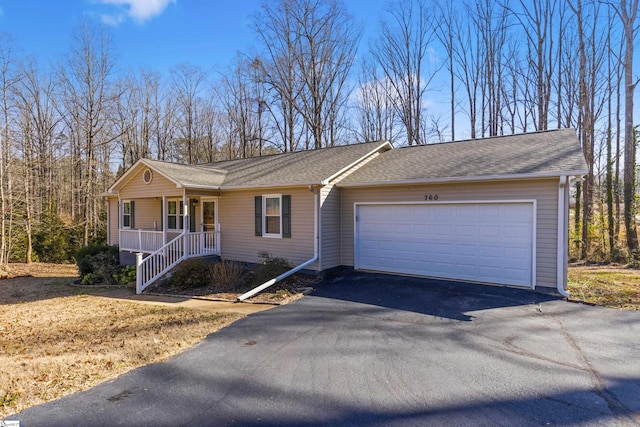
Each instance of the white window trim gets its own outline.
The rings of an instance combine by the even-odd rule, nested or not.
[[[122,200],[121,217],[122,230],[123,229],[130,230],[131,228],[131,221],[132,217],[131,212],[131,200]],[[124,219],[125,215],[129,215],[129,226],[125,226],[124,223]],[[125,204],[129,204],[130,208],[128,214],[125,214]]]
[[[184,217],[184,208],[182,199],[166,199],[166,205],[167,229],[169,231],[183,231],[183,227]],[[176,202],[176,214],[169,214],[169,209],[168,207],[170,202]],[[169,224],[169,216],[176,216],[176,228],[171,228]],[[181,209],[183,213],[180,214]]]
[[[282,238],[282,194],[266,194],[262,196],[262,236],[269,238]],[[267,233],[267,219],[266,200],[270,198],[277,198],[279,201],[279,233]],[[270,216],[275,216],[274,214]]]

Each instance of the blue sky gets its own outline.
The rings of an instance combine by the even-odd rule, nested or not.
[[[167,77],[172,67],[184,64],[199,66],[210,74],[226,71],[238,52],[250,53],[257,44],[251,24],[251,16],[260,11],[262,0],[0,0],[0,33],[9,33],[14,40],[16,47],[21,49],[19,56],[30,55],[37,59],[42,69],[61,61],[71,45],[71,33],[84,18],[107,25],[113,37],[116,56],[116,72],[155,71]],[[366,54],[369,39],[375,37],[380,19],[390,0],[345,0],[346,7],[364,31],[359,50],[360,54]],[[434,82],[434,89],[428,102],[430,113],[446,117],[447,111],[446,97],[441,96],[438,91],[447,86],[443,83]],[[466,125],[466,117],[458,119],[457,136],[467,137],[459,128]],[[635,119],[640,116],[640,91],[636,91]],[[635,55],[636,64],[640,63],[640,55]],[[638,74],[640,66],[636,65],[634,75]],[[459,87],[458,96],[463,96]]]
[[[182,64],[200,65],[204,70],[219,69],[227,66],[233,59],[238,51],[249,52],[256,43],[250,24],[250,17],[260,10],[261,0],[0,0],[0,33],[7,31],[24,54],[34,56],[45,66],[61,59],[70,46],[72,30],[84,19],[102,22],[111,30],[116,50],[118,68],[125,71],[143,68],[164,73],[169,71],[171,67]],[[365,34],[361,48],[365,48],[368,35],[373,33],[386,4],[386,0],[346,0],[347,7],[357,22],[363,25]]]

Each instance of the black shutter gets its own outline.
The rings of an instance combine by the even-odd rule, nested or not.
[[[130,227],[131,229],[135,229],[135,211],[134,207],[135,205],[134,201],[130,201]]]
[[[258,236],[262,236],[262,196],[255,196],[255,235]]]
[[[291,237],[291,195],[282,195],[282,237],[287,238]]]

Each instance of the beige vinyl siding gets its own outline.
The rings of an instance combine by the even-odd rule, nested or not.
[[[341,265],[341,246],[340,242],[341,236],[340,211],[340,189],[331,184],[321,189],[321,211],[320,216],[321,220],[320,231],[320,252],[321,270],[332,268]]]
[[[556,287],[557,251],[557,243],[558,181],[554,179],[480,183],[468,183],[398,186],[382,186],[357,188],[349,187],[341,188],[342,208],[342,265],[354,266],[354,202],[424,202],[425,195],[438,195],[438,202],[457,201],[522,200],[537,200],[536,247],[536,286]]]
[[[132,199],[135,203],[134,208],[134,229],[141,229],[151,231],[158,231],[162,230],[162,197],[158,198]]]
[[[107,199],[108,207],[109,234],[109,238],[108,245],[119,245],[119,210],[118,199],[115,197],[110,197]]]
[[[272,257],[284,257],[292,264],[298,265],[312,258],[314,254],[313,248],[314,226],[314,194],[307,189],[288,188],[290,189],[265,189],[261,191],[225,191],[219,200],[219,219],[221,235],[221,258],[253,263],[262,262],[259,253],[266,252]],[[274,194],[291,195],[291,238],[272,238],[255,236],[254,217],[254,197],[267,194]],[[317,269],[316,266],[309,269]]]
[[[123,199],[133,199],[149,197],[151,195],[155,195],[160,196],[164,195],[169,196],[182,196],[184,191],[182,188],[176,188],[176,184],[160,175],[159,173],[154,171],[151,183],[147,184],[144,183],[142,177],[143,171],[147,168],[141,168],[126,184],[119,192],[120,198]]]
[[[342,260],[341,251],[342,247],[341,242],[341,212],[340,189],[335,184],[340,182],[344,178],[363,166],[381,154],[378,152],[373,154],[366,159],[354,165],[333,179],[331,184],[321,188],[320,239],[320,255],[321,271],[342,265]]]

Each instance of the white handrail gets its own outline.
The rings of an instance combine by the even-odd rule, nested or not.
[[[169,271],[185,258],[184,233],[177,236],[159,249],[143,259],[143,253],[136,253],[136,293],[139,294],[147,287],[163,275]]]
[[[183,233],[175,237],[166,244],[150,254],[145,259],[141,252],[136,253],[136,264],[137,268],[136,285],[136,293],[139,294],[146,288],[186,258],[211,254],[218,254],[219,231],[209,231],[205,232]],[[185,240],[187,244],[185,247]]]

